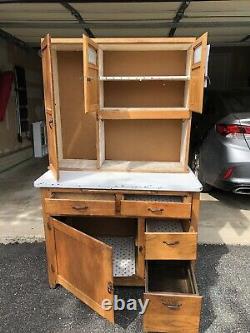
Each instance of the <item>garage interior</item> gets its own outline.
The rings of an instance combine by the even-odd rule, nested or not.
[[[39,50],[41,38],[48,33],[53,37],[81,37],[83,33],[91,37],[170,37],[199,36],[208,31],[210,50],[208,69],[209,83],[205,91],[226,91],[239,90],[250,91],[250,4],[249,0],[205,1],[98,1],[46,1],[0,1],[0,74],[10,70],[15,74],[7,107],[0,123],[0,198],[1,202],[0,215],[0,243],[10,245],[16,242],[25,244],[22,250],[20,244],[7,255],[3,255],[3,260],[12,260],[15,268],[30,267],[30,272],[35,278],[29,288],[37,288],[36,296],[41,298],[40,308],[31,312],[31,321],[45,313],[41,309],[46,303],[45,297],[51,302],[55,301],[52,289],[43,296],[46,283],[45,270],[43,266],[36,272],[36,261],[45,266],[45,258],[38,259],[43,251],[42,242],[44,238],[39,192],[33,188],[33,181],[46,171],[48,163],[47,157],[34,158],[32,123],[44,121],[44,113],[41,59]],[[231,288],[223,289],[225,277],[219,278],[217,274],[231,274],[232,256],[237,269],[242,270],[242,264],[236,260],[247,257],[247,247],[237,247],[250,245],[250,209],[249,196],[229,193],[214,189],[209,193],[201,193],[201,210],[199,234],[200,256],[198,280],[205,298],[206,309],[203,315],[202,332],[248,332],[247,323],[247,299],[243,294],[235,301],[234,308],[238,306],[238,313],[233,313],[231,295],[227,300],[226,295],[241,283],[244,288],[249,288],[245,280],[231,279]],[[67,302],[68,293],[62,290],[51,318],[56,322],[50,325],[42,321],[44,328],[22,322],[22,315],[19,311],[20,323],[26,327],[26,331],[39,332],[46,331],[81,332],[141,332],[140,322],[128,316],[121,319],[122,324],[114,329],[73,298]],[[16,79],[20,68],[25,74],[25,89],[27,96],[24,111],[20,104]],[[207,267],[212,271],[209,282],[202,276],[202,260],[207,260]],[[67,316],[69,307],[76,309],[76,318]],[[6,315],[6,331],[10,330],[10,315]],[[41,274],[44,282],[40,289],[36,287]],[[18,283],[13,288],[10,298],[19,290]],[[24,301],[21,295],[16,304],[22,305]],[[14,259],[19,250],[21,254],[20,260]],[[215,308],[220,306],[223,301],[222,312]],[[29,312],[28,304],[24,309],[24,314]],[[7,273],[7,266],[3,265],[3,273]],[[92,321],[96,323],[96,327],[86,323]],[[238,329],[232,330],[230,325],[237,325]],[[209,291],[205,287],[205,283],[209,283]],[[21,293],[26,293],[27,289],[22,289]],[[222,297],[217,296],[221,291]],[[31,304],[35,300],[30,298]]]

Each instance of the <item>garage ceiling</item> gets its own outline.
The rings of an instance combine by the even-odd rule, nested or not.
[[[53,37],[79,37],[86,32],[96,37],[111,37],[122,36],[126,37],[137,36],[167,36],[171,35],[180,36],[199,36],[204,32],[208,31],[211,44],[229,44],[250,45],[250,0],[206,1],[150,1],[112,1],[102,2],[88,1],[62,2],[22,1],[10,1],[0,1],[0,23],[1,35],[8,33],[23,41],[31,46],[38,46],[42,36],[49,32]]]

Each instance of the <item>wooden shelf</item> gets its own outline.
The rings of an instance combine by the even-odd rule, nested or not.
[[[181,107],[179,108],[103,108],[99,111],[98,115],[100,119],[190,119],[190,112],[188,108]]]
[[[190,76],[100,76],[100,80],[103,81],[148,81],[155,80],[160,81],[158,80],[167,81],[186,81],[190,80]]]

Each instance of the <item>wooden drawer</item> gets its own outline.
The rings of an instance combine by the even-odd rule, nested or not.
[[[162,219],[158,220],[154,219],[147,219],[146,222],[145,245],[145,259],[148,260],[195,260],[197,256],[197,232],[194,232],[188,221],[175,220],[169,219]]]
[[[199,327],[202,297],[198,295],[198,292],[195,277],[189,262],[175,261],[152,261],[147,263],[146,282],[146,291],[144,295],[144,302],[147,298],[149,301],[143,320],[145,332],[192,333],[199,333]]]
[[[121,200],[121,215],[128,216],[153,217],[158,217],[181,218],[190,218],[191,214],[191,202],[184,202],[182,197],[164,196],[154,196],[156,197],[148,196],[137,196],[127,199]]]
[[[61,199],[45,199],[45,212],[50,215],[58,216],[63,215],[75,215],[84,216],[82,215],[96,216],[100,215],[105,216],[111,216],[115,215],[115,202],[107,200],[83,200]]]

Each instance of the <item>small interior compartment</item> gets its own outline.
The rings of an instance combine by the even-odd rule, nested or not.
[[[113,253],[113,277],[128,277],[136,274],[136,248],[135,243],[137,232],[137,220],[135,219],[120,218],[90,217],[56,217],[56,219],[102,242],[112,247]]]
[[[105,120],[105,160],[130,161],[139,161],[170,162],[180,162],[180,156],[181,139],[182,129],[182,120],[133,120]]]
[[[57,64],[58,86],[59,100],[55,100],[59,111],[56,115],[57,119],[57,133],[59,152],[59,157],[61,149],[61,158],[68,159],[75,159],[96,160],[96,117],[95,113],[84,114],[84,94],[82,77],[83,69],[83,55],[82,51],[57,51]],[[55,86],[57,82],[55,78],[54,82]],[[55,98],[58,99],[58,97],[55,93]]]
[[[174,76],[180,75],[181,76],[186,75],[186,68],[187,50],[172,50],[138,51],[111,51],[105,50],[103,53],[103,75],[107,76]],[[155,45],[152,45],[152,50]]]
[[[159,107],[165,108],[168,107],[184,107],[184,101],[185,81],[168,81],[157,80],[153,81],[103,81],[104,101],[104,107],[110,108],[137,107],[143,108],[152,107],[158,108]]]
[[[175,293],[196,294],[195,286],[193,285],[192,276],[190,265],[190,261],[177,261],[173,260],[165,261],[160,261],[157,260],[153,261],[147,261],[147,292],[168,292]]]
[[[164,233],[179,232],[183,232],[184,230],[183,225],[181,220],[175,219],[146,219],[146,232],[155,232],[160,233],[160,232]]]

